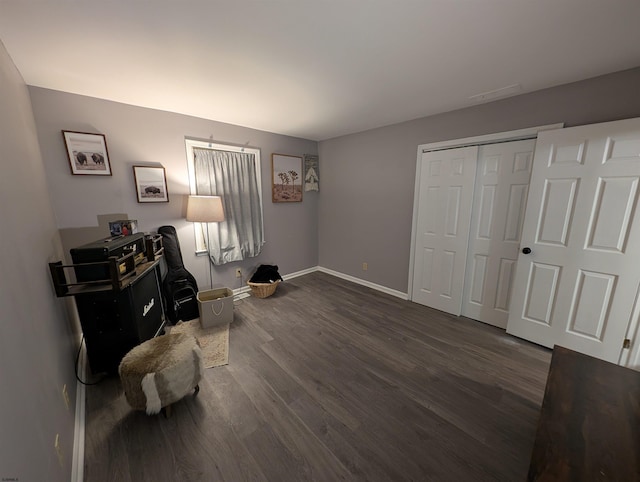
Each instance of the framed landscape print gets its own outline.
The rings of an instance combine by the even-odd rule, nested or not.
[[[72,175],[95,175],[112,176],[111,169],[106,143],[105,135],[62,130],[63,136],[71,169]]]
[[[166,170],[162,167],[133,166],[134,178],[137,196],[138,203],[148,203],[169,202],[165,171]]]
[[[276,203],[285,202],[302,202],[302,187],[303,180],[302,169],[302,157],[279,154],[272,154],[272,202]]]

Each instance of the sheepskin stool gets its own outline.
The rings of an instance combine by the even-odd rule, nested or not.
[[[195,337],[182,333],[162,335],[151,339],[133,348],[122,360],[119,366],[119,373],[127,401],[132,408],[138,410],[145,410],[148,415],[159,413],[165,407],[165,415],[169,418],[171,404],[181,399],[188,394],[191,390],[195,390],[194,395],[199,392],[199,382],[203,373],[203,360],[200,347]]]

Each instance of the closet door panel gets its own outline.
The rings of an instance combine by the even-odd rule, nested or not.
[[[460,316],[464,284],[471,212],[478,148],[471,147],[430,152],[422,154],[420,169],[420,184],[417,221],[416,246],[414,255],[412,301]]]
[[[518,255],[535,143],[534,139],[481,146],[479,150],[469,241],[465,285],[462,306],[462,315],[502,328],[506,328],[511,297],[514,267]]]

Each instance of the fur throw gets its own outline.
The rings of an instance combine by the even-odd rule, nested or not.
[[[119,372],[126,398],[132,408],[146,411],[148,415],[160,412],[161,408],[169,405],[181,399],[198,385],[203,373],[203,360],[200,347],[195,337],[182,333],[163,335],[147,341],[131,350],[123,359],[119,367]]]

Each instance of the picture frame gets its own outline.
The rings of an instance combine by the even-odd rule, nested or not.
[[[134,179],[138,203],[158,203],[169,202],[169,196],[167,186],[165,169],[161,166],[133,166]]]
[[[304,171],[305,175],[304,180],[304,191],[319,191],[319,156],[315,155],[305,154],[304,157]]]
[[[296,156],[272,153],[272,202],[276,203],[291,202],[301,202],[303,194],[303,183],[304,181],[302,156]]]
[[[99,134],[63,130],[62,133],[66,148],[72,175],[91,175],[112,176],[105,135]]]

